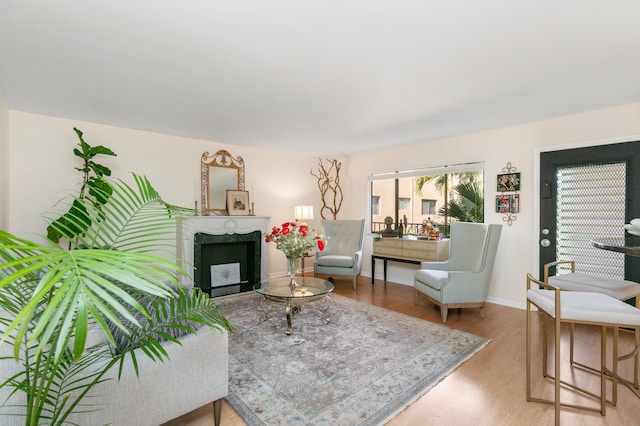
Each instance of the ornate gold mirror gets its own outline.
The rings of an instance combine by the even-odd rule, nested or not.
[[[210,156],[208,152],[204,152],[201,158],[201,188],[202,210],[202,215],[222,215],[226,214],[226,204],[227,190],[245,190],[245,165],[242,156],[234,157],[226,150],[221,150]]]

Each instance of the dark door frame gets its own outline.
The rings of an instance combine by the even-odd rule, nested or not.
[[[627,162],[627,168],[626,187],[627,185],[626,224],[635,217],[640,217],[640,141],[629,141],[608,144],[604,144],[573,148],[539,151],[538,156],[538,172],[539,182],[538,205],[538,226],[536,230],[535,240],[537,247],[539,272],[541,278],[544,263],[556,259],[544,259],[540,249],[540,242],[542,238],[548,238],[551,244],[548,248],[548,253],[554,253],[555,258],[556,247],[555,228],[555,213],[549,214],[555,210],[556,193],[555,178],[550,180],[549,176],[555,176],[555,171],[560,167],[585,164],[596,164],[620,162]],[[625,278],[640,282],[640,258],[625,255]],[[550,229],[550,234],[543,237],[541,233],[543,228]]]

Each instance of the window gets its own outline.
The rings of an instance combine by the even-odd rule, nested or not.
[[[398,209],[401,210],[411,210],[411,199],[409,198],[398,198]]]
[[[393,223],[392,229],[397,230],[398,224],[402,223],[406,234],[418,234],[424,222],[430,220],[439,227],[442,235],[448,235],[448,227],[451,221],[483,222],[484,204],[484,162],[451,165],[433,168],[400,171],[376,174],[369,176],[371,196],[371,232],[379,233],[386,229],[385,221]]]
[[[380,215],[380,196],[372,196],[371,199],[371,212],[372,216],[375,215]]]
[[[422,199],[422,215],[436,215],[436,200],[428,199]]]

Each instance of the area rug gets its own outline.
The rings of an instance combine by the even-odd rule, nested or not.
[[[447,375],[485,346],[490,340],[338,295],[332,295],[324,323],[321,319],[324,302],[317,301],[302,305],[302,311],[293,316],[293,334],[286,335],[287,326],[283,303],[264,301],[269,314],[265,321],[259,320],[263,313],[256,293],[244,293],[216,298],[216,304],[239,332],[229,335],[229,403],[248,425],[382,425],[434,386]]]

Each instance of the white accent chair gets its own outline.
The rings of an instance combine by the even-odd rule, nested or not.
[[[638,330],[640,326],[640,310],[619,300],[602,293],[578,291],[562,291],[536,279],[529,273],[527,277],[526,346],[526,401],[553,404],[555,408],[555,424],[560,425],[560,407],[576,408],[599,412],[603,417],[606,413],[607,396],[606,391],[606,381],[609,377],[612,381],[612,402],[614,406],[617,398],[617,384],[621,382],[633,389],[634,385],[618,377],[618,350],[619,328],[623,327]],[[601,330],[601,340],[600,345],[601,361],[597,371],[600,377],[600,390],[598,394],[561,379],[561,327],[563,323],[572,325],[579,324],[598,326]],[[553,399],[532,396],[531,387],[532,331],[532,306],[536,307],[539,313],[552,319],[554,327],[554,375],[548,374],[546,366],[547,352],[547,344],[546,333],[543,333],[542,344],[543,376],[552,380],[554,387]],[[577,404],[574,397],[569,403],[561,401],[560,393],[561,387],[573,389],[582,395],[592,396],[599,401],[599,406]],[[612,368],[607,367],[607,328],[613,329]],[[542,328],[547,330],[543,321]]]
[[[317,252],[314,267],[314,276],[322,275],[326,275],[330,278],[334,276],[345,276],[353,278],[353,285],[354,291],[357,287],[356,280],[361,271],[362,261],[362,250],[364,235],[364,231],[365,219],[359,220],[329,220],[323,221],[323,233],[328,238],[326,248],[323,252]]]
[[[484,308],[488,293],[492,272],[502,228],[501,224],[490,224],[459,222],[453,222],[451,226],[450,255],[448,261],[438,262],[421,262],[421,269],[417,271],[414,277],[415,296],[414,303],[417,304],[420,296],[424,297],[436,305],[440,306],[442,323],[446,323],[449,308],[480,308],[481,317],[484,318]]]

